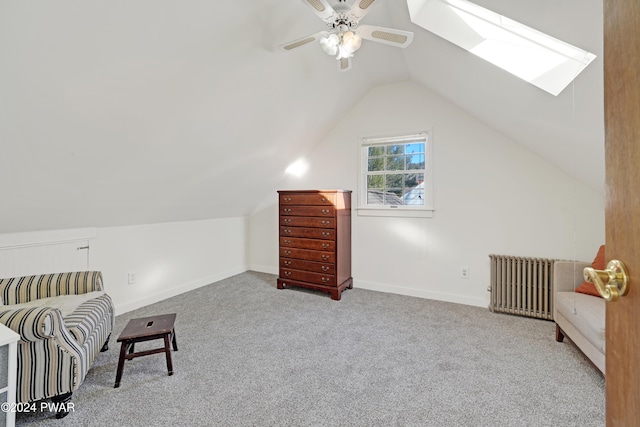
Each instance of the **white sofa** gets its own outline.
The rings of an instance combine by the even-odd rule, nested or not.
[[[576,292],[573,290],[583,282],[583,269],[592,265],[587,262],[555,261],[554,266],[553,284],[554,288],[554,320],[556,324],[556,341],[561,342],[567,336],[601,372],[605,375],[605,300],[599,297]]]

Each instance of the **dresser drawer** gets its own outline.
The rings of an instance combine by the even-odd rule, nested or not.
[[[336,286],[336,279],[334,275],[325,274],[302,271],[292,269],[284,268],[280,268],[280,278],[285,279],[297,280],[311,283],[315,283],[327,286]]]
[[[325,228],[336,229],[336,219],[334,218],[301,217],[296,217],[280,216],[280,225],[285,226],[291,226],[319,228]]]
[[[335,275],[336,272],[334,264],[300,260],[293,259],[287,258],[280,258],[280,267],[297,270],[328,274]]]
[[[321,207],[323,206],[280,206],[280,215],[293,216],[316,217],[326,217],[330,218],[335,217],[335,208],[331,206]]]
[[[302,238],[294,238],[284,236],[286,237],[280,237],[280,246],[283,247],[299,248],[304,249],[309,249],[321,251],[326,251],[335,252],[335,242],[327,240],[308,239]]]
[[[318,239],[335,240],[336,234],[334,229],[302,228],[304,227],[292,227],[280,226],[280,235],[282,236],[311,238]]]
[[[335,263],[335,254],[330,252],[326,252],[311,250],[303,249],[285,248],[281,247],[279,253],[280,251],[280,257],[292,258],[297,259],[324,262],[331,263]]]
[[[317,193],[295,194],[288,194],[280,194],[279,201],[281,205],[323,205],[334,206],[336,201],[336,193]]]

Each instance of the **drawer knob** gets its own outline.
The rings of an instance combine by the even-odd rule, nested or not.
[[[330,235],[330,233],[328,232],[324,232],[324,231],[321,233],[323,237],[329,237]]]
[[[291,261],[287,260],[285,262],[284,260],[284,265],[289,266],[292,264]]]
[[[322,197],[321,200],[324,204],[325,203],[327,202],[327,199],[324,197]]]
[[[327,255],[323,255],[321,256],[324,261],[328,261],[329,260],[329,256]]]
[[[321,221],[322,225],[326,225],[325,226],[329,225],[329,221],[327,220],[323,220]]]
[[[289,197],[285,197],[284,196],[283,201],[288,202],[290,202],[292,199]]]
[[[291,240],[289,240],[285,239],[284,241],[283,239],[284,244],[288,245],[291,244]]]
[[[323,283],[326,283],[330,281],[330,279],[325,277],[321,277],[323,278],[321,279]]]
[[[290,229],[286,229],[285,228],[284,233],[288,235],[289,233],[290,235],[291,231]]]
[[[289,208],[284,208],[283,211],[285,213],[291,213],[291,209]]]
[[[323,243],[322,246],[323,249],[327,249],[331,246],[327,243]]]
[[[321,210],[322,214],[326,214],[325,215],[330,213],[330,210],[328,209],[323,209]]]
[[[284,219],[283,222],[287,224],[291,222],[291,219]]]
[[[330,268],[327,266],[322,266],[321,268],[323,272],[325,272],[329,271]]]
[[[284,271],[284,275],[288,277],[292,274],[291,273],[290,271]]]
[[[291,255],[291,251],[287,250],[285,250],[284,253],[286,255]]]

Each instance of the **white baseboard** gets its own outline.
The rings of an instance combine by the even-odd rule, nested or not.
[[[430,291],[393,285],[390,285],[354,279],[354,287],[376,291],[402,295],[442,301],[487,308],[489,303],[488,299],[478,298],[439,292]]]
[[[489,303],[489,299],[478,298],[440,292],[428,291],[413,288],[409,288],[395,285],[391,285],[367,281],[358,280],[354,278],[354,287],[382,292],[442,301],[487,308]],[[250,265],[248,270],[278,275],[280,270],[276,267],[261,265]]]
[[[228,270],[223,272],[179,285],[168,290],[163,291],[156,294],[150,295],[144,298],[122,304],[116,305],[115,309],[116,315],[118,315],[146,306],[172,297],[224,279],[244,272],[248,270],[247,266],[243,266]]]
[[[248,269],[252,271],[260,272],[270,274],[278,275],[279,271],[278,267],[267,266],[263,265],[250,265]]]
[[[255,265],[243,266],[228,270],[224,272],[209,276],[177,286],[168,290],[137,300],[118,305],[115,308],[116,314],[119,315],[175,296],[224,279],[244,272],[249,270],[264,273],[277,275],[279,272],[275,266]],[[483,307],[487,307],[489,302],[488,299],[470,297],[440,292],[429,291],[354,279],[354,287],[388,293],[456,303],[473,306]]]

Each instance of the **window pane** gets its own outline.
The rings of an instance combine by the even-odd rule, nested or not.
[[[368,171],[383,171],[384,169],[384,158],[370,158],[368,161]]]
[[[423,183],[424,179],[424,174],[418,174],[415,173],[411,174],[405,174],[405,182],[404,187],[409,188],[415,187]]]
[[[413,155],[407,156],[407,170],[424,169],[425,167],[425,159],[424,154],[415,154],[417,155]]]
[[[409,189],[405,189],[405,193],[403,197],[403,201],[405,205],[417,205],[424,206],[424,189],[423,186]]]
[[[424,143],[408,143],[410,144],[406,144],[405,153],[408,154],[420,153],[424,153]]]
[[[391,171],[401,170],[405,170],[405,156],[395,156],[391,157],[387,157],[387,163],[386,170]]]
[[[401,145],[391,145],[387,146],[387,155],[399,155],[404,154],[404,144],[399,144]]]
[[[367,189],[376,188],[382,189],[384,186],[384,176],[382,175],[371,175],[367,176]]]
[[[388,189],[392,188],[396,188],[400,189],[404,187],[403,184],[403,174],[387,174],[386,177],[386,183],[385,188]]]
[[[369,147],[368,148],[368,155],[369,157],[374,156],[379,156],[384,155],[385,147],[383,146],[371,146]]]
[[[384,200],[383,191],[381,190],[367,190],[367,205],[382,205],[384,204]]]
[[[401,196],[402,196],[402,192],[401,188],[396,190],[389,190],[384,193],[384,204],[387,205],[402,205],[403,203]]]

